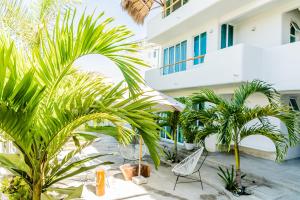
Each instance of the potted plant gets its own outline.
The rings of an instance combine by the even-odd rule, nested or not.
[[[185,110],[182,113],[180,117],[180,124],[182,128],[185,141],[185,148],[188,150],[192,150],[194,147],[194,141],[198,131],[198,127],[196,124],[196,120],[195,111],[189,101],[187,101]]]
[[[194,144],[195,137],[198,129],[198,127],[194,125],[193,126],[189,126],[189,127],[184,129],[183,132],[184,137],[185,141],[184,143],[186,150],[193,150],[195,145]]]

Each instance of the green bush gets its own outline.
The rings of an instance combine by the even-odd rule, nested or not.
[[[22,178],[18,176],[13,176],[15,177],[6,178],[2,181],[1,190],[2,193],[6,195],[9,199],[10,200],[31,200],[32,198],[31,194],[31,190],[29,186]]]
[[[172,163],[176,162],[176,156],[175,152],[167,147],[164,147],[163,151],[165,159],[171,161]]]

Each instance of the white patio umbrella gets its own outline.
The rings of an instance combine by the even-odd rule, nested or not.
[[[144,89],[145,93],[145,94],[142,95],[145,97],[153,97],[150,99],[158,103],[156,105],[154,108],[155,109],[158,111],[162,112],[165,111],[178,111],[182,112],[184,110],[185,106],[185,105],[177,101],[173,98],[160,92],[156,91],[151,88],[148,87]],[[139,165],[138,176],[133,178],[133,182],[137,184],[142,184],[147,183],[147,180],[143,177],[141,176],[141,172],[142,152],[142,143],[143,143],[141,135],[140,134],[139,141],[139,149],[140,147],[139,154]]]
[[[147,87],[144,89],[145,93],[143,96],[148,96],[153,97],[150,99],[158,103],[157,104],[154,108],[161,112],[166,111],[178,111],[182,112],[185,108],[185,105],[179,102],[172,97],[169,96],[164,94],[163,93],[152,89],[153,88]]]

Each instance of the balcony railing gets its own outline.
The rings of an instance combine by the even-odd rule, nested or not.
[[[172,64],[165,65],[162,67],[160,67],[160,74],[162,75],[166,75],[183,71],[186,71],[187,69],[187,62],[192,61],[194,61],[194,65],[196,60],[197,61],[196,64],[200,64],[200,63],[204,62],[205,55],[201,55],[199,56],[198,56],[186,59],[186,60],[179,61]]]
[[[166,0],[165,2],[165,6],[164,6],[162,15],[163,17],[164,18],[168,16],[173,12],[179,8],[181,7],[189,1],[187,0]]]

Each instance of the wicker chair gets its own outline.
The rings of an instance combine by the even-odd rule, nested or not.
[[[203,191],[203,184],[201,178],[200,170],[207,156],[207,153],[204,158],[200,164],[198,168],[196,168],[199,160],[203,152],[204,148],[205,147],[202,147],[196,151],[176,165],[172,170],[176,177],[177,176],[175,184],[173,190],[175,190],[176,186],[178,183],[179,177],[181,177],[193,180],[189,182],[201,182],[201,186]],[[197,179],[193,177],[191,177],[192,174],[197,173],[198,171],[199,179]]]

